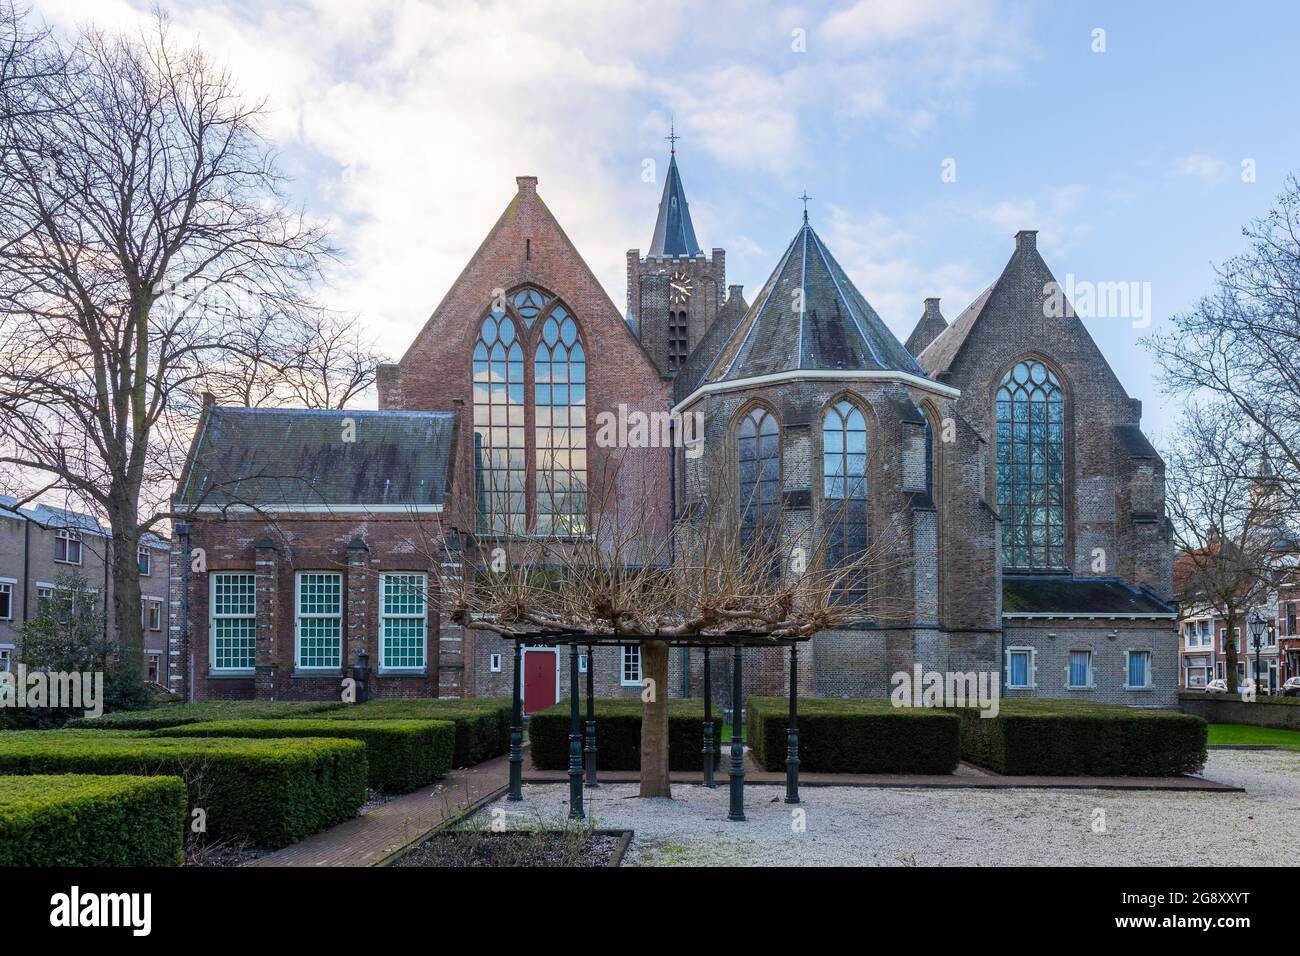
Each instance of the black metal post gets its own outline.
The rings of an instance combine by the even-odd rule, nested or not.
[[[587,648],[587,674],[586,683],[587,705],[586,740],[585,756],[586,760],[586,785],[590,788],[598,788],[597,771],[597,757],[596,724],[594,709],[594,687],[593,646],[589,644]]]
[[[790,648],[789,693],[789,713],[786,792],[785,803],[790,804],[800,804],[798,788],[799,782],[799,750],[797,709],[798,703],[798,669],[797,646],[793,643]]]
[[[703,684],[704,706],[703,743],[704,773],[703,784],[706,788],[717,788],[714,780],[715,762],[714,731],[712,716],[710,648],[706,644],[703,648]]]
[[[584,819],[583,798],[583,770],[582,739],[580,717],[579,694],[578,645],[576,641],[570,644],[570,713],[569,758],[570,808],[568,816],[571,819]]]
[[[745,821],[744,806],[744,784],[743,739],[740,733],[740,726],[742,711],[742,679],[743,645],[738,641],[734,646],[733,663],[732,720],[730,786],[730,802],[728,819],[732,821]]]
[[[522,644],[516,640],[514,649],[512,713],[512,720],[508,759],[509,767],[509,781],[507,800],[512,801],[522,800],[522,687]]]

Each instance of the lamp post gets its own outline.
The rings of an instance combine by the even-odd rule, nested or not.
[[[1262,644],[1266,626],[1266,622],[1261,612],[1256,608],[1251,614],[1249,621],[1249,627],[1255,654],[1255,660],[1256,666],[1254,678],[1254,689],[1257,699],[1260,694],[1260,672]]]

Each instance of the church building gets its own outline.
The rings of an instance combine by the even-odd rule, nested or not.
[[[1162,460],[1140,430],[1141,414],[1073,310],[1047,308],[1057,286],[1030,230],[1019,231],[1003,272],[950,325],[930,297],[905,345],[898,341],[804,214],[768,277],[747,302],[741,284],[727,285],[725,250],[702,251],[673,149],[648,249],[627,251],[626,313],[620,313],[538,192],[537,178],[522,175],[506,208],[397,363],[380,367],[376,411],[205,408],[177,494],[170,651],[174,689],[190,697],[321,699],[337,696],[341,680],[365,664],[372,696],[508,696],[511,643],[439,618],[435,593],[448,576],[468,574],[480,557],[460,550],[468,536],[481,543],[586,535],[633,510],[657,534],[707,500],[748,501],[742,520],[779,514],[776,533],[791,548],[820,528],[831,561],[888,538],[894,556],[872,584],[893,599],[892,612],[812,639],[799,674],[804,694],[835,697],[886,697],[895,673],[984,671],[999,674],[1004,696],[1075,698],[1151,707],[1174,705],[1179,670]],[[699,416],[702,454],[669,447],[611,448],[596,440],[598,420],[630,410]],[[527,649],[522,688],[529,713],[565,695],[568,673],[556,648]],[[640,649],[631,644],[582,659],[603,696],[640,694]],[[747,693],[781,693],[788,663],[776,650],[745,655]],[[672,651],[670,695],[701,694],[701,652]]]

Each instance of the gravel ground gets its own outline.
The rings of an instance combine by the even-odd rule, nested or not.
[[[608,785],[587,793],[587,807],[597,827],[636,831],[623,865],[1054,865],[1077,866],[1134,865],[1293,865],[1300,853],[1300,753],[1277,751],[1211,751],[1203,776],[1247,789],[1245,793],[1036,789],[967,790],[806,787],[802,790],[805,829],[798,833],[795,809],[782,803],[783,786],[747,787],[746,823],[726,821],[728,794],[725,775],[714,792],[698,786],[673,785],[674,799],[637,800],[635,785]],[[567,811],[567,784],[527,786],[523,804],[494,803],[486,812],[504,810],[507,819],[535,825],[541,819],[561,824]]]

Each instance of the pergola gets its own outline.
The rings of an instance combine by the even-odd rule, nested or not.
[[[647,640],[659,640],[674,647],[703,649],[704,711],[703,738],[703,786],[714,789],[714,757],[710,650],[727,646],[733,650],[732,696],[733,726],[731,742],[729,820],[744,822],[744,739],[737,734],[743,699],[742,663],[744,647],[787,647],[789,651],[789,715],[785,803],[799,804],[798,681],[798,645],[812,639],[808,636],[777,637],[755,632],[732,632],[722,635],[695,635],[671,637],[598,634],[577,630],[546,630],[501,636],[514,642],[512,724],[509,752],[509,783],[507,800],[522,801],[522,655],[524,646],[569,646],[570,693],[569,778],[571,820],[585,818],[583,803],[584,773],[586,787],[597,788],[597,749],[592,652],[598,646],[622,646]],[[588,660],[586,684],[587,705],[585,739],[580,717],[579,690],[579,647],[586,647]]]

